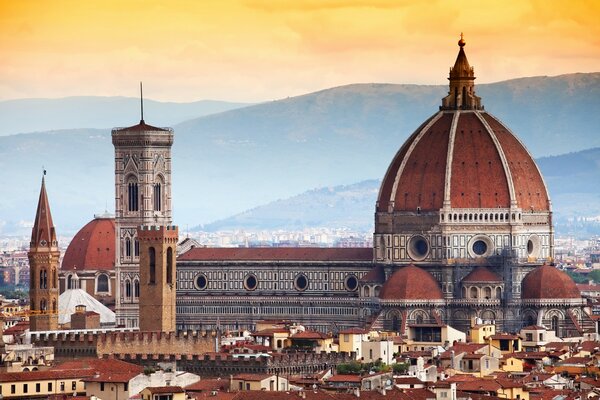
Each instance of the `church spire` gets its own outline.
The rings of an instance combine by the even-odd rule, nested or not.
[[[32,234],[30,246],[31,248],[38,247],[48,247],[48,248],[56,246],[56,236],[45,186],[45,178],[43,175],[37,210],[32,231]]]
[[[454,66],[450,68],[449,78],[449,95],[442,99],[442,105],[441,109],[450,110],[467,109],[473,109],[478,110],[483,109],[481,102],[481,98],[475,95],[474,79],[475,80],[474,70],[469,63],[464,48],[466,43],[462,32],[458,44],[460,49],[457,57]]]

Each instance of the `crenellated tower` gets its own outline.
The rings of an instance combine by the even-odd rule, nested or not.
[[[174,226],[140,226],[137,232],[138,239],[140,244],[140,281],[141,289],[139,303],[140,331],[176,332],[176,253],[178,238],[178,228]]]
[[[145,225],[172,225],[171,204],[171,147],[173,143],[173,130],[169,128],[159,128],[144,123],[143,112],[139,124],[125,128],[116,128],[112,130],[112,140],[115,150],[115,219],[116,239],[115,266],[117,283],[116,288],[116,304],[117,324],[128,327],[137,327],[139,323],[140,273],[139,267],[140,257],[140,246],[137,235],[137,227]]]
[[[30,267],[30,308],[31,312],[30,321],[30,331],[37,331],[54,330],[58,329],[58,299],[59,295],[58,284],[59,252],[55,229],[53,223],[45,186],[45,180],[43,177],[36,215],[33,228],[28,256]]]

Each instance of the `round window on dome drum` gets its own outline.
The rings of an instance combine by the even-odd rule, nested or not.
[[[482,240],[478,240],[473,243],[472,250],[473,248],[473,253],[479,256],[483,256],[487,251],[488,247],[486,242]]]
[[[255,275],[253,274],[249,274],[245,277],[244,282],[244,286],[246,290],[252,291],[256,289],[258,285],[258,281]]]
[[[355,275],[351,275],[345,278],[345,286],[346,290],[350,291],[354,291],[357,290],[358,286],[358,280]]]
[[[307,277],[303,274],[298,274],[300,275],[297,275],[294,281],[294,287],[295,285],[296,290],[301,291],[307,290],[309,282]]]
[[[195,285],[198,290],[202,290],[206,289],[208,285],[208,281],[205,275],[204,274],[200,274],[196,276],[195,281]]]
[[[425,237],[418,235],[411,237],[408,244],[408,253],[411,259],[418,261],[424,260],[427,256],[429,251],[429,245],[428,241]]]

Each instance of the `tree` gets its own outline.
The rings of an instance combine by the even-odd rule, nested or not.
[[[395,374],[403,374],[407,372],[408,370],[409,365],[406,363],[396,363],[392,365],[392,369]]]

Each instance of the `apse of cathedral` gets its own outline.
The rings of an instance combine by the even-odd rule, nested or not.
[[[176,307],[175,330],[185,330],[253,328],[258,320],[290,320],[327,333],[358,326],[404,333],[409,325],[448,324],[465,332],[474,319],[493,321],[499,330],[515,331],[526,325],[543,325],[561,335],[581,332],[587,322],[583,299],[571,278],[551,265],[554,248],[551,204],[546,186],[536,163],[521,141],[497,118],[485,110],[482,99],[476,95],[474,69],[469,65],[461,36],[458,55],[449,75],[449,90],[441,105],[399,148],[383,179],[375,208],[374,248],[188,248],[176,258]],[[171,226],[171,147],[174,135],[173,129],[149,126],[143,120],[136,126],[114,129],[116,214],[112,225],[99,230],[88,229],[87,241],[99,241],[94,231],[111,232],[113,236],[102,241],[108,248],[97,269],[90,265],[62,270],[63,288],[69,285],[77,271],[91,270],[96,289],[102,273],[100,294],[114,300],[119,326],[138,327],[141,291],[147,283],[148,256],[140,257],[138,226]],[[115,267],[105,269],[107,258]]]

